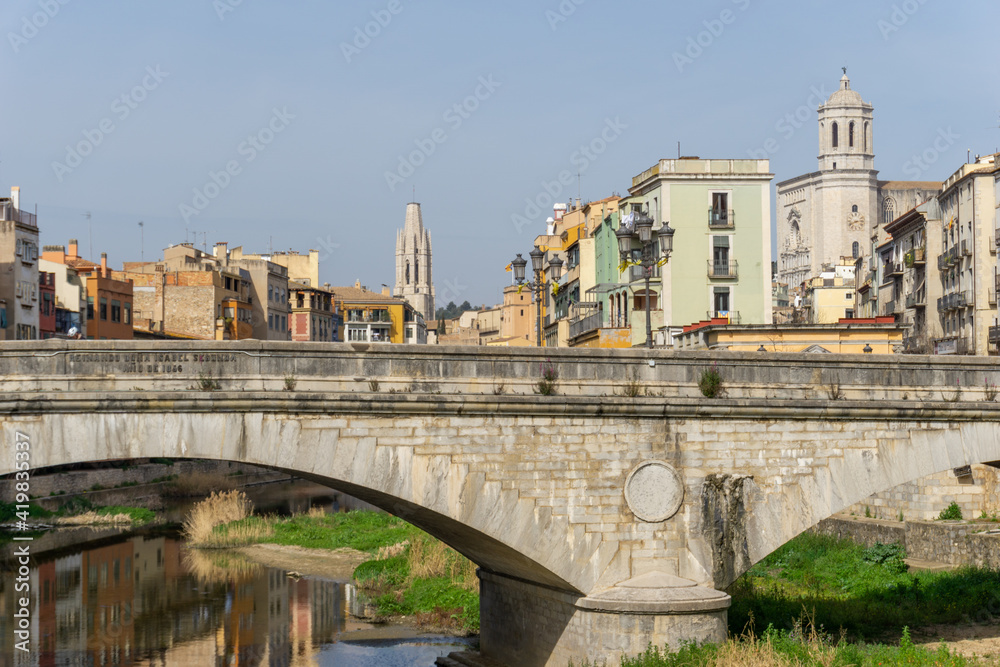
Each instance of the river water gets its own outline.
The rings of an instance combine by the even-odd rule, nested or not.
[[[258,565],[237,555],[189,550],[175,530],[153,530],[107,536],[33,555],[30,566],[31,634],[30,653],[15,650],[13,628],[16,599],[25,594],[15,592],[15,568],[6,563],[0,581],[0,665],[30,665],[40,667],[171,666],[216,667],[270,666],[279,667],[353,665],[378,667],[429,666],[440,656],[469,647],[470,640],[421,634],[416,628],[401,626],[373,626],[348,614],[349,583],[305,576],[300,578],[285,571]],[[270,513],[308,510],[310,506],[323,506],[329,511],[348,509],[356,502],[320,486],[298,483],[266,486],[251,491],[259,509]],[[93,536],[93,531],[80,531],[81,536]]]

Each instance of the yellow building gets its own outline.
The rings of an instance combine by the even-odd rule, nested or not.
[[[891,316],[867,319],[842,320],[835,324],[734,325],[719,319],[701,322],[684,328],[683,332],[674,339],[675,349],[684,350],[710,349],[743,352],[761,351],[772,352],[862,353],[891,354],[902,349],[905,326],[897,324]]]
[[[406,329],[417,327],[417,313],[405,300],[391,297],[387,294],[368,291],[357,281],[354,287],[332,287],[337,308],[342,313],[343,323],[338,340],[349,342],[387,342],[401,344],[406,342]]]

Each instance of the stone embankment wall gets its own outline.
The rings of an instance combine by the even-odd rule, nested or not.
[[[852,540],[869,547],[878,542],[885,544],[898,543],[902,545],[910,558],[952,565],[972,565],[982,567],[1000,568],[1000,524],[993,522],[930,521],[909,521],[903,522],[851,517],[840,515],[822,521],[813,531],[819,533]]]
[[[954,502],[960,506],[966,519],[979,518],[984,512],[989,516],[1000,515],[1000,469],[986,465],[972,465],[966,470],[959,470],[959,475],[952,469],[898,486],[888,491],[874,495],[862,502],[847,508],[846,513],[853,513],[859,516],[866,516],[866,508],[875,519],[898,519],[901,512],[905,520],[935,520],[941,511]]]
[[[242,485],[264,475],[282,478],[288,476],[259,466],[233,462],[223,462],[207,460],[187,461],[175,461],[173,465],[161,464],[147,464],[137,465],[125,469],[118,467],[74,471],[45,475],[43,469],[31,477],[30,493],[34,498],[43,499],[55,494],[68,495],[91,492],[97,484],[107,490],[127,490],[132,487],[120,487],[124,484],[146,485],[169,476],[188,477],[196,474],[233,476],[234,484]],[[0,501],[11,501],[15,493],[14,485],[16,481],[11,475],[8,479],[0,479]]]

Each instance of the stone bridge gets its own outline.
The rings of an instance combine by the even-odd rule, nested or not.
[[[3,442],[0,475],[15,470],[15,441],[28,439],[31,470],[64,463],[156,457],[184,457],[248,462],[287,471],[341,490],[402,517],[465,554],[480,567],[483,654],[512,665],[566,665],[569,658],[603,659],[643,650],[648,642],[723,640],[729,598],[721,591],[753,564],[799,533],[869,495],[927,475],[969,464],[1000,461],[1000,411],[991,384],[1000,384],[1000,366],[985,358],[535,349],[296,343],[51,341],[0,345],[0,419]],[[711,399],[700,394],[697,381],[707,368],[720,373],[723,393]],[[544,375],[556,376],[552,395],[537,394]]]

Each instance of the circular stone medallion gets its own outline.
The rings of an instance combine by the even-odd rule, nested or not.
[[[680,474],[668,463],[654,460],[641,463],[626,478],[624,493],[626,501],[630,509],[640,520],[653,523],[665,521],[677,513],[683,503],[684,487]]]

